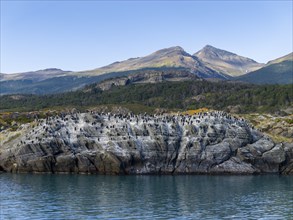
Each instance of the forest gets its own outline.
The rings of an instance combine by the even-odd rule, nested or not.
[[[135,111],[140,112],[151,111],[158,108],[169,110],[183,110],[196,109],[205,107],[210,109],[230,111],[232,109],[238,113],[249,113],[253,112],[264,113],[280,113],[284,108],[292,107],[293,97],[293,91],[292,84],[286,85],[256,85],[233,82],[212,82],[204,80],[188,80],[190,81],[172,82],[165,82],[150,84],[134,84],[123,86],[115,86],[109,90],[103,91],[97,88],[96,84],[90,85],[81,90],[57,94],[45,95],[29,95],[19,94],[0,96],[0,112],[18,112],[37,111],[47,109],[51,109],[74,108],[82,110],[92,107],[103,105],[123,106],[131,110],[135,107]]]

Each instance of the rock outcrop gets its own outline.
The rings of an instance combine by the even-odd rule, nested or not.
[[[108,79],[101,82],[97,84],[96,88],[98,88],[104,91],[110,89],[114,86],[123,86],[131,84],[150,83],[157,83],[165,81],[176,81],[197,80],[201,80],[194,74],[187,70],[181,69],[180,71],[177,69],[167,69],[163,71],[155,70],[149,70],[139,71],[136,73],[130,74],[127,76],[118,77],[113,79]]]
[[[81,114],[75,113],[37,120],[33,123],[24,125],[18,130],[7,135],[5,139],[1,141],[0,152],[0,170],[8,172],[89,173],[108,174],[246,174],[269,173],[293,174],[293,143],[277,144],[259,132],[251,128],[245,120],[236,118],[223,112],[215,112],[200,114],[192,116],[174,115],[157,115],[109,114],[90,112]]]

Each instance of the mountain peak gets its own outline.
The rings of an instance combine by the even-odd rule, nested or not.
[[[171,46],[173,47],[165,48],[165,50],[176,51],[184,51],[184,49],[182,47],[178,46]],[[164,50],[163,48],[162,50]]]
[[[182,47],[178,46],[172,46],[174,47],[165,48],[152,53],[146,56],[127,60],[112,64],[92,71],[89,71],[85,74],[94,75],[103,74],[107,73],[116,72],[128,71],[132,70],[156,68],[182,68],[187,69],[194,74],[201,77],[210,78],[227,78],[226,74],[218,73],[205,66],[201,63],[197,57],[191,55],[185,51]]]
[[[204,46],[202,50],[210,50],[208,49],[216,50],[214,49],[218,50],[218,48],[216,48],[210,45],[205,45],[207,46]]]
[[[261,68],[264,64],[260,64],[253,60],[221,49],[216,48],[210,45],[206,45],[204,48],[194,54],[197,57],[202,61],[209,67],[214,70],[218,72],[221,72],[231,76],[239,76],[255,70]]]
[[[212,58],[217,57],[221,58],[227,56],[236,56],[238,55],[231,52],[226,51],[212,46],[210,45],[206,45],[206,46],[201,49],[201,50],[194,54],[194,55],[199,56],[211,57]]]
[[[172,52],[177,53],[186,53],[182,47],[178,46],[174,46],[172,47],[161,49],[155,52],[155,54],[159,54],[174,53]]]
[[[184,56],[189,57],[193,57],[190,54],[185,51],[182,47],[178,46],[172,46],[174,47],[165,48],[157,51],[153,53],[146,57],[150,58],[155,59],[166,57],[164,58],[168,59],[172,57]]]

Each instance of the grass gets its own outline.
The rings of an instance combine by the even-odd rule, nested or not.
[[[275,116],[268,114],[262,114],[255,113],[251,114],[246,114],[240,115],[244,118],[250,121],[250,123],[258,129],[259,129],[263,132],[269,136],[276,142],[293,142],[293,137],[289,137],[283,136],[282,134],[278,134],[274,133],[280,128],[281,128],[286,131],[287,130],[289,131],[292,126],[293,120],[293,115],[286,116],[280,117],[282,116]]]

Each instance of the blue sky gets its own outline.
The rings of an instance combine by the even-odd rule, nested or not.
[[[145,56],[159,49],[174,46],[181,46],[189,53],[193,54],[207,44],[251,58],[259,62],[265,62],[292,52],[292,14],[293,8],[292,1],[170,1],[35,1],[17,1],[1,0],[1,67],[0,72],[5,73],[23,72],[55,67],[63,69],[76,71],[94,69],[118,61],[124,60],[132,57]]]

